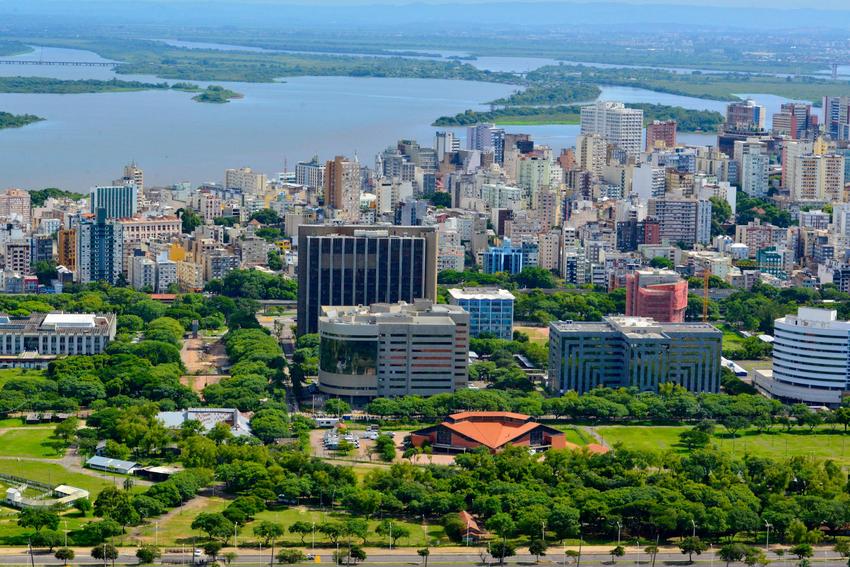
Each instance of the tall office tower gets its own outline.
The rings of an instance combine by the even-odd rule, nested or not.
[[[252,168],[246,167],[236,169],[226,169],[225,174],[225,188],[239,190],[246,194],[259,195],[265,193],[267,186],[267,179],[265,174],[253,172]]]
[[[301,225],[298,232],[298,276],[299,286],[298,309],[298,334],[315,333],[322,306],[368,305],[382,303],[412,302],[416,299],[436,300],[437,233],[435,227]]]
[[[831,202],[843,201],[844,181],[844,155],[816,155],[808,154],[795,157],[794,176],[791,188],[792,201],[800,201]]]
[[[606,101],[599,101],[594,104],[583,106],[581,110],[581,134],[599,134],[610,143],[625,151],[628,156],[637,156],[641,151],[643,123],[643,110],[626,108],[623,103]]]
[[[297,184],[315,188],[320,188],[324,186],[324,176],[325,166],[319,162],[319,157],[315,154],[309,162],[302,161],[297,163],[295,169],[295,180]]]
[[[76,248],[77,230],[73,228],[71,229],[60,229],[57,233],[57,264],[65,267],[73,272],[76,270]]]
[[[324,177],[324,192],[325,206],[338,210],[337,217],[345,220],[354,221],[359,215],[359,206],[361,190],[361,181],[360,164],[356,159],[352,161],[342,156],[336,156],[334,159],[326,162]]]
[[[550,387],[557,392],[576,391],[580,395],[600,386],[612,388],[633,387],[643,391],[656,391],[661,383],[670,382],[677,384],[692,392],[719,392],[722,332],[705,323],[661,323],[643,317],[607,317],[601,322],[581,322],[563,321],[550,323],[549,356]]]
[[[756,103],[755,101],[749,99],[745,101],[730,103],[727,107],[725,130],[742,130],[746,131],[757,130],[764,130],[765,126],[766,114],[765,107]]]
[[[143,170],[136,165],[134,161],[129,164],[124,166],[122,177],[112,182],[113,186],[123,186],[130,185],[136,188],[137,201],[141,202],[144,190],[144,175]]]
[[[600,177],[607,162],[608,142],[604,137],[598,134],[581,134],[576,138],[575,163],[576,167],[580,170],[590,172]]]
[[[712,206],[709,200],[662,198],[664,199],[650,199],[648,205],[649,216],[654,218],[659,224],[660,238],[672,244],[681,243],[690,246],[696,243],[706,244],[710,242],[711,212]]]
[[[796,172],[797,158],[801,156],[813,153],[813,146],[812,142],[802,141],[784,141],[782,145],[781,157],[782,167],[781,186],[786,189],[790,190],[795,180]]]
[[[30,274],[32,265],[31,256],[31,246],[29,241],[22,240],[12,240],[5,243],[4,258],[4,266],[7,271],[23,274]]]
[[[626,305],[625,314],[629,316],[646,317],[665,323],[683,323],[688,302],[688,282],[673,270],[649,270],[638,270],[626,276]]]
[[[386,397],[408,395],[426,396],[452,392],[466,387],[468,379],[469,314],[457,305],[437,305],[425,300],[418,300],[410,304],[404,303],[355,306],[325,307],[318,323],[320,339],[319,390],[326,394],[364,401],[379,396]]]
[[[773,116],[772,130],[775,134],[786,135],[796,140],[805,139],[811,139],[816,135],[818,122],[816,115],[811,114],[811,104],[789,102],[781,104],[781,110]]]
[[[646,150],[651,151],[656,148],[675,148],[677,144],[677,122],[673,120],[660,121],[656,120],[646,125]]]
[[[467,127],[467,149],[493,153],[495,162],[500,164],[504,163],[505,139],[505,132],[503,128],[498,128],[493,124],[484,123]]]
[[[846,96],[834,97],[828,96],[823,98],[823,120],[824,132],[834,140],[850,140],[850,96]]]
[[[30,192],[12,188],[0,192],[0,219],[7,221],[17,220],[23,224],[28,225],[31,221],[31,203]]]
[[[442,162],[446,154],[458,151],[460,150],[460,140],[456,138],[453,132],[449,131],[437,131],[435,138],[435,144],[434,148],[436,152],[438,163]]]
[[[99,210],[104,210],[107,219],[129,218],[134,217],[137,211],[138,201],[137,188],[132,185],[124,185],[122,186],[99,186],[92,189],[90,195],[90,213],[97,214]]]
[[[105,209],[99,208],[95,218],[82,220],[76,228],[77,234],[77,249],[76,253],[78,282],[83,283],[102,281],[115,285],[123,275],[124,251],[122,226],[118,223],[108,219]]]
[[[752,197],[763,197],[768,194],[769,186],[769,157],[767,151],[767,147],[764,143],[756,141],[739,141],[735,141],[735,158],[740,167],[739,180],[742,191]]]

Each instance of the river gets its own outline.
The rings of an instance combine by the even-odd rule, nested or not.
[[[402,138],[412,138],[431,146],[436,128],[429,126],[435,118],[469,109],[486,110],[482,103],[511,93],[516,87],[500,84],[451,80],[330,77],[293,77],[279,83],[217,83],[246,95],[225,105],[195,103],[188,92],[162,91],[61,95],[39,94],[0,94],[0,111],[37,114],[47,120],[21,128],[0,130],[0,187],[38,188],[50,186],[81,190],[116,179],[123,165],[134,159],[144,169],[148,184],[164,185],[182,181],[197,183],[221,180],[227,167],[249,166],[272,175],[317,153],[322,160],[340,154],[359,157],[364,163],[372,164],[376,154]],[[0,65],[0,75],[45,76],[66,79],[90,78],[162,81],[154,77],[117,75],[108,67],[69,67],[25,65]],[[726,103],[623,87],[604,87],[601,99],[628,102],[651,102],[698,109],[723,110]],[[506,131],[530,133],[536,142],[558,149],[574,145],[579,126],[553,125],[549,126],[509,126]],[[106,61],[94,53],[70,49],[38,48],[19,59],[69,61]],[[488,58],[487,65],[518,69],[538,64],[533,58]],[[713,143],[713,135],[682,135],[687,143]],[[752,95],[774,112],[781,99]]]

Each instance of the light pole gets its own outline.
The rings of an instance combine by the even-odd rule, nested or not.
[[[64,520],[64,547],[67,547],[68,544],[67,541],[68,530],[67,525],[67,520]]]
[[[238,541],[237,537],[238,533],[238,522],[234,522],[234,546],[237,550],[238,548]]]
[[[695,538],[696,536],[695,531],[696,533],[696,525],[694,520],[692,519],[691,518],[692,530],[692,538]]]
[[[636,565],[640,565],[640,543],[639,538],[636,538],[637,557],[636,561]]]
[[[766,542],[765,549],[766,553],[769,553],[769,541],[770,529],[772,528],[772,524],[771,524],[765,520],[766,534]]]
[[[620,521],[616,521],[617,529],[618,527],[617,538],[617,546],[619,547],[621,543],[621,528],[622,526]]]
[[[158,547],[158,521],[155,521],[155,546]]]
[[[545,544],[545,530],[546,524],[544,519],[541,524],[541,532],[542,540]]]
[[[315,521],[313,521],[312,524],[312,542],[311,549],[313,554],[315,554]]]

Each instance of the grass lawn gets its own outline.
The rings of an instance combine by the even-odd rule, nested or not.
[[[584,446],[594,441],[591,435],[581,428],[571,425],[553,425],[553,427],[565,433],[566,440],[577,445]]]
[[[53,433],[53,427],[47,428],[15,429],[0,433],[0,455],[4,456],[21,457],[52,458],[60,458],[64,452],[64,445],[58,440],[52,437]]]
[[[722,342],[722,349],[731,351],[740,350],[744,337],[727,324],[724,323],[717,326],[723,333]]]
[[[35,369],[10,368],[8,369],[0,369],[0,388],[11,379],[23,377],[39,377],[44,375],[44,371]]]
[[[109,480],[69,471],[59,464],[13,459],[0,459],[0,473],[13,475],[53,485],[66,484],[88,490],[91,494],[92,500],[104,488],[113,483]],[[117,482],[119,486],[123,485],[123,477],[116,476]]]
[[[803,456],[834,460],[846,466],[850,466],[850,436],[827,428],[818,428],[812,433],[802,429],[796,429],[789,433],[778,429],[768,433],[760,433],[753,429],[738,434],[737,438],[732,438],[720,427],[710,442],[721,449],[739,455],[751,454],[783,460],[795,456]],[[602,426],[596,428],[608,443],[613,444],[620,442],[629,447],[644,450],[664,451],[670,449],[683,454],[686,450],[678,445],[678,437],[681,432],[687,430],[688,426]]]
[[[520,331],[528,336],[530,342],[543,345],[548,345],[549,339],[549,327],[535,327],[515,326],[514,330]]]
[[[205,539],[203,532],[191,529],[191,523],[200,512],[222,512],[230,501],[219,497],[204,497],[192,500],[167,519],[159,521],[157,540],[161,546],[174,546],[191,544],[194,535],[199,546]],[[309,509],[301,506],[264,511],[258,514],[253,521],[244,526],[239,526],[238,546],[259,547],[259,541],[253,534],[253,528],[259,522],[265,520],[281,524],[286,529],[297,521],[315,522],[317,526],[324,522],[344,521],[349,515],[343,513]],[[398,544],[404,546],[422,546],[425,540],[422,523],[394,520],[409,530],[410,537],[399,540]],[[146,542],[153,543],[155,538],[155,526],[151,524],[139,528],[137,539]],[[383,539],[373,533],[380,520],[369,520],[368,545],[385,545]],[[429,538],[433,541],[447,542],[442,526],[428,524]],[[291,534],[287,531],[279,543],[293,546],[302,544],[298,534]],[[317,530],[315,540],[317,546],[331,547],[331,541]],[[305,544],[310,547],[312,540],[312,535],[306,535]]]
[[[9,546],[15,545],[20,546],[26,545],[28,535],[32,533],[32,529],[18,526],[17,521],[18,513],[16,509],[0,506],[0,545]],[[96,518],[91,517],[82,517],[78,511],[72,509],[60,512],[61,520],[58,530],[61,532],[67,528],[70,532],[80,528],[84,524],[96,520]]]

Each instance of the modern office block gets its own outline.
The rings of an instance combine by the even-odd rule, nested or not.
[[[625,151],[629,156],[635,156],[641,153],[643,124],[643,110],[626,108],[624,104],[618,102],[598,101],[589,105],[583,106],[581,110],[581,134],[598,134],[614,145]]]
[[[673,270],[637,270],[626,277],[626,307],[625,312],[626,316],[645,317],[661,322],[672,323],[683,323],[688,301],[688,282]]]
[[[508,290],[493,288],[456,288],[448,290],[450,304],[460,306],[470,314],[470,337],[477,337],[484,335],[491,335],[497,338],[511,340],[513,335],[514,296]]]
[[[92,189],[90,195],[90,212],[96,214],[101,209],[105,210],[106,219],[114,219],[129,218],[134,216],[137,210],[138,190],[134,185],[122,185],[120,186],[99,186]]]
[[[117,317],[113,314],[98,314],[36,313],[25,319],[16,319],[6,315],[0,315],[0,355],[18,355],[24,352],[35,352],[41,355],[59,355],[98,354],[104,351],[109,342],[115,338]]]
[[[573,391],[584,393],[600,386],[613,388],[633,387],[643,391],[657,391],[659,384],[667,382],[675,383],[693,392],[718,392],[720,385],[720,362],[722,333],[711,325],[700,323],[659,323],[648,318],[615,316],[606,318],[601,322],[577,322],[567,321],[553,322],[550,326],[550,349],[549,360],[550,388],[560,392]]]
[[[82,219],[76,229],[76,256],[78,279],[80,283],[103,281],[113,284],[117,283],[123,275],[124,257],[123,234],[122,226],[116,222],[107,220],[107,214],[105,209],[98,209],[95,219]]]
[[[359,400],[370,399],[379,396],[430,395],[455,391],[466,386],[468,378],[469,314],[457,305],[435,305],[425,299],[413,303],[375,304],[370,307],[353,306],[325,307],[318,323],[320,337],[319,388],[323,393]]]
[[[298,334],[315,333],[318,327],[318,320],[322,306],[362,305],[366,306],[376,303],[412,302],[416,299],[436,300],[437,233],[435,227],[301,225],[299,229],[298,246],[299,253],[298,274],[299,287],[298,308]]]
[[[510,238],[504,238],[501,246],[490,246],[487,251],[483,253],[483,260],[484,272],[489,274],[501,272],[505,272],[511,274],[517,274],[527,267],[534,267],[538,265],[538,245],[535,243],[530,243],[526,242],[519,246],[513,246]]]

